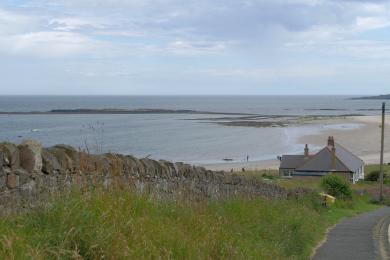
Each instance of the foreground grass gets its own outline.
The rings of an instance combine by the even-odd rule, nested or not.
[[[47,208],[34,210],[25,214],[6,217],[0,220],[0,259],[70,259],[79,258],[92,259],[103,258],[116,259],[149,258],[202,259],[206,258],[261,259],[308,259],[312,249],[323,236],[327,227],[337,222],[341,218],[378,207],[368,203],[367,197],[359,197],[349,203],[340,203],[329,209],[323,208],[313,195],[300,200],[278,200],[273,201],[262,199],[234,199],[210,202],[163,201],[135,195],[124,191],[82,193],[74,192],[57,199]]]

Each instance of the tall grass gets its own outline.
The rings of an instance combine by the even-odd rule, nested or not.
[[[281,200],[283,201],[234,199],[224,201],[204,202],[169,201],[158,201],[122,191],[83,193],[75,192],[57,199],[49,207],[35,210],[23,215],[9,216],[0,221],[0,259],[72,259],[76,258],[95,259],[151,258],[198,259],[210,258],[261,259],[294,259],[307,258],[312,248],[322,235],[326,222],[318,211],[305,202]]]
[[[342,217],[376,208],[363,198],[327,209],[321,206],[316,196],[308,196],[298,200],[232,199],[221,201],[206,201],[200,202],[157,200],[150,197],[137,195],[122,190],[118,191],[71,192],[53,200],[47,207],[33,210],[23,214],[7,216],[0,220],[0,259],[146,259],[184,259],[308,259],[312,249],[323,236],[327,227],[333,224]]]

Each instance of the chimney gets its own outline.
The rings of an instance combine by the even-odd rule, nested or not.
[[[335,143],[334,142],[334,137],[333,136],[329,136],[328,139],[328,146],[330,147],[334,147]]]
[[[304,157],[308,157],[309,155],[309,151],[308,144],[305,144],[304,153]]]
[[[336,170],[336,149],[333,144],[331,152],[331,168],[332,170]]]

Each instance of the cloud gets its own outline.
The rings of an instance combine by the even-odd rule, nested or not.
[[[390,26],[390,19],[387,17],[357,17],[356,21],[356,25],[358,30],[369,30],[381,28],[388,27]]]
[[[7,39],[3,39],[3,47],[7,46],[11,53],[18,54],[23,54],[47,57],[65,57],[69,55],[85,54],[93,51],[96,47],[92,41],[80,34],[67,32],[36,32],[24,34],[15,35]]]
[[[49,25],[53,27],[54,30],[65,31],[70,31],[79,30],[84,28],[103,29],[107,27],[109,25],[104,24],[104,22],[100,21],[97,19],[86,18],[74,17],[67,17],[63,18],[56,18],[52,19],[49,21]]]
[[[302,80],[322,84],[318,79],[337,77],[343,68],[340,63],[347,67],[352,64],[365,65],[387,64],[390,57],[390,1],[326,0],[228,0],[221,1],[205,0],[48,0],[25,0],[21,1],[8,1],[0,3],[0,58],[11,56],[23,59],[47,60],[47,67],[56,62],[61,63],[64,58],[73,62],[72,70],[81,72],[76,75],[85,79],[99,79],[103,75],[110,80],[119,78],[118,82],[125,86],[133,71],[148,71],[136,79],[139,84],[145,79],[154,84],[170,85],[164,78],[182,77],[183,81],[204,80],[236,79],[244,82],[248,79],[257,82],[285,79],[287,83]],[[112,62],[117,60],[123,63],[124,68],[113,68]],[[98,70],[94,69],[94,64],[103,64]],[[185,71],[198,71],[197,76]]]
[[[227,44],[223,42],[212,42],[202,41],[194,42],[178,40],[169,44],[166,50],[174,54],[183,55],[191,55],[204,54],[219,53],[227,49]]]
[[[350,40],[360,32],[389,27],[389,3],[385,1],[337,1],[315,0],[277,0],[273,1],[255,0],[236,1],[228,0],[222,2],[207,0],[189,0],[184,2],[177,0],[145,0],[141,1],[109,0],[77,0],[57,1],[56,6],[52,6],[50,1],[27,1],[41,8],[37,12],[45,13],[38,19],[26,15],[8,15],[6,24],[18,20],[20,27],[28,28],[28,20],[34,19],[47,25],[26,32],[33,34],[41,32],[45,35],[59,36],[59,40],[64,40],[63,45],[69,44],[69,54],[73,49],[78,54],[84,49],[75,42],[99,42],[104,41],[112,44],[113,55],[117,55],[119,49],[129,54],[134,47],[144,55],[162,53],[177,55],[186,55],[221,54],[227,51],[275,48],[291,45],[297,41],[315,43],[325,38],[330,41]],[[50,31],[73,32],[77,34],[50,34]],[[51,38],[49,42],[59,43]]]
[[[0,35],[5,34],[11,34],[15,32],[21,32],[35,29],[38,25],[39,21],[33,16],[29,16],[16,13],[7,11],[0,8]]]
[[[51,58],[65,57],[71,55],[79,55],[90,54],[94,52],[99,52],[99,48],[107,47],[107,44],[93,39],[85,34],[71,31],[87,25],[91,25],[91,23],[85,20],[72,18],[62,19],[50,19],[46,16],[42,15],[29,15],[0,9],[0,52],[15,55],[22,55]],[[100,27],[94,23],[95,28]]]

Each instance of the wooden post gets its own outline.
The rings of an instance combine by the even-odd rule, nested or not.
[[[382,203],[383,200],[383,181],[384,177],[383,170],[383,162],[384,144],[384,137],[385,119],[385,102],[383,102],[382,105],[382,116],[381,135],[381,144],[380,163],[380,198],[379,198]]]

